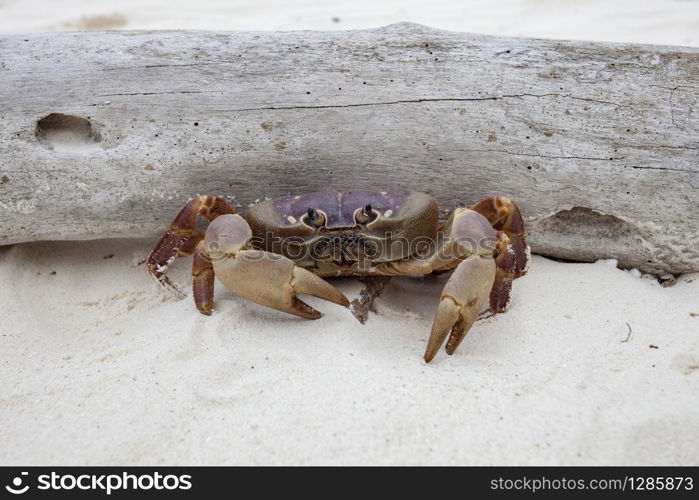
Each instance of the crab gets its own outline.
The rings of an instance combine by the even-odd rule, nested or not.
[[[201,195],[190,200],[178,214],[147,257],[147,267],[153,277],[176,293],[181,293],[166,275],[167,268],[177,256],[192,255],[193,298],[197,309],[205,316],[212,313],[215,276],[234,294],[259,304],[307,319],[318,319],[321,313],[297,297],[301,294],[311,295],[345,307],[351,305],[344,294],[323,278],[338,276],[378,276],[423,275],[451,271],[441,294],[424,355],[429,364],[447,337],[446,352],[452,355],[487,304],[490,314],[505,312],[509,302],[513,280],[526,273],[529,257],[522,218],[514,201],[501,195],[485,198],[469,208],[459,207],[440,225],[438,203],[426,193],[410,191],[356,191],[322,192],[286,196],[254,204],[241,217],[221,196]],[[210,222],[205,231],[195,231],[197,214]]]

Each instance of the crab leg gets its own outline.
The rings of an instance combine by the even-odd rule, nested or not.
[[[482,214],[498,232],[498,239],[496,264],[497,268],[495,281],[490,296],[490,312],[495,313],[500,313],[505,311],[509,303],[512,285],[512,281],[526,273],[529,260],[529,248],[525,240],[523,219],[515,203],[510,198],[493,196],[482,200],[471,207],[471,209]]]
[[[198,243],[194,252],[194,256],[192,264],[192,269],[193,297],[197,308],[202,314],[209,315],[213,306],[214,284],[214,279],[215,275],[212,263],[205,251],[204,241],[203,240]]]
[[[525,240],[524,225],[520,212],[514,201],[506,197],[500,196],[492,196],[481,200],[470,208],[475,211],[483,215],[489,222],[495,230],[502,231],[508,236],[512,243],[516,261],[515,270],[517,277],[524,275],[526,273],[528,261],[528,246]]]
[[[212,265],[215,275],[231,292],[259,304],[308,319],[318,319],[322,314],[298,298],[296,294],[308,294],[348,307],[350,303],[341,292],[324,280],[307,270],[297,266],[293,261],[280,255],[252,248],[250,244],[252,232],[247,222],[239,215],[223,215],[214,220],[207,230],[204,242],[205,252]]]
[[[165,274],[169,265],[180,253],[187,254],[196,247],[202,237],[200,233],[194,234],[196,214],[200,214],[210,222],[222,214],[231,214],[235,211],[226,201],[218,197],[207,195],[202,195],[189,201],[172,222],[166,231],[150,252],[146,260],[149,273],[162,284],[169,287],[176,293],[181,295],[180,291]]]
[[[205,232],[201,231],[194,234],[187,239],[183,245],[179,248],[177,257],[181,257],[186,256],[194,254],[199,244],[204,238]]]
[[[495,314],[504,312],[507,308],[510,300],[513,280],[523,274],[517,272],[517,255],[514,244],[508,235],[502,231],[498,231],[497,256],[495,260],[496,268],[496,274],[493,286],[490,294],[489,309],[491,313]]]
[[[381,293],[390,280],[390,276],[376,275],[378,276],[365,276],[359,277],[359,281],[366,285],[360,292],[360,296],[352,301],[351,306],[351,311],[361,324],[365,324],[368,318],[370,310],[372,311],[374,301]]]

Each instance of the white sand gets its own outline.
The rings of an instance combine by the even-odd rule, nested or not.
[[[699,464],[699,316],[699,275],[682,277],[674,288],[661,288],[655,281],[637,278],[608,264],[563,264],[535,256],[529,275],[517,281],[511,311],[477,324],[454,356],[440,355],[428,366],[421,359],[443,278],[395,279],[378,302],[378,311],[363,328],[345,308],[310,299],[326,316],[314,322],[298,319],[240,300],[221,288],[217,289],[217,312],[209,318],[196,313],[190,298],[177,301],[158,287],[135,261],[147,251],[149,242],[100,242],[21,245],[0,250],[0,281],[3,285],[1,327],[2,333],[0,463],[143,464],[297,463],[634,464]],[[179,283],[187,283],[189,262],[180,262],[172,273]],[[352,298],[360,289],[353,280],[340,280],[339,286]]]
[[[190,297],[180,302],[158,288],[137,262],[153,242],[99,241],[0,246],[0,464],[328,464],[332,463],[527,464],[699,464],[699,315],[699,275],[682,276],[676,286],[667,289],[607,264],[563,264],[535,256],[529,275],[517,281],[511,311],[477,324],[453,357],[441,352],[429,366],[421,360],[443,277],[423,280],[395,279],[377,303],[378,310],[363,327],[344,308],[310,299],[326,316],[312,323],[247,303],[218,288],[216,314],[207,318],[196,313]],[[315,0],[288,2],[177,1],[155,7],[153,2],[67,1],[58,3],[0,0],[0,33],[99,28],[318,29],[360,28],[407,20],[444,28],[497,34],[699,45],[699,2],[661,1],[452,1],[425,9],[424,2],[359,0],[326,6]],[[174,278],[188,287],[188,261],[175,265]],[[353,299],[360,288],[354,280],[341,280],[338,285]]]

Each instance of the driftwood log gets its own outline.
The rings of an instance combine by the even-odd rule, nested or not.
[[[613,256],[624,266],[655,273],[699,271],[699,49],[689,48],[505,38],[439,31],[410,23],[363,31],[307,32],[98,32],[0,36],[0,245],[34,240],[156,236],[191,195],[198,193],[222,194],[242,208],[263,197],[316,190],[362,188],[406,188],[430,192],[446,211],[492,194],[505,194],[517,200],[526,218],[533,250],[546,256],[586,261]]]

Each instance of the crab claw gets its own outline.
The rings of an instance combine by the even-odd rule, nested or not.
[[[321,313],[298,298],[296,294],[308,294],[348,307],[350,302],[339,290],[309,271],[295,265],[293,261],[281,255],[251,248],[250,241],[252,234],[246,221],[238,215],[223,215],[214,220],[207,230],[205,238],[205,249],[211,260],[216,277],[232,292],[253,302],[281,311],[309,319],[318,319]]]
[[[490,291],[495,277],[495,264],[492,257],[476,255],[461,262],[445,285],[433,323],[424,358],[428,363],[432,360],[443,343],[448,334],[451,334],[447,344],[447,353],[452,355],[477,318],[479,313],[489,298]]]
[[[425,361],[429,363],[434,357],[449,333],[451,335],[447,344],[447,353],[452,354],[469,331],[489,297],[495,279],[496,269],[494,254],[496,239],[496,232],[485,217],[471,209],[456,209],[448,222],[448,232],[450,237],[443,249],[453,251],[461,260],[443,289],[424,357]]]

